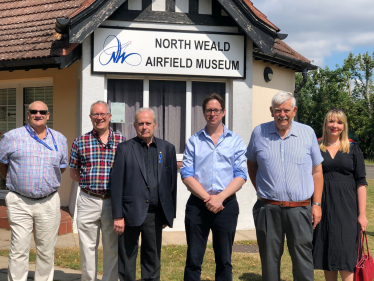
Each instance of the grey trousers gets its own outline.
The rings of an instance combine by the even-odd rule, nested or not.
[[[311,206],[289,208],[268,204],[258,200],[253,208],[253,215],[256,228],[257,240],[259,248],[262,267],[262,280],[271,281],[280,281],[280,265],[284,247],[284,237],[286,234],[287,244],[292,261],[293,267],[293,274],[294,280],[301,281],[314,281],[314,270],[312,252],[312,240],[313,236],[312,217],[312,210]]]

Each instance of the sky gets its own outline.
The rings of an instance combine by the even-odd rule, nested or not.
[[[254,6],[262,12],[274,24],[281,29],[280,33],[285,33],[289,36],[283,41],[291,47],[304,56],[313,61],[313,64],[322,67],[328,66],[331,69],[335,69],[336,64],[342,66],[344,60],[351,51],[354,54],[364,53],[368,52],[372,55],[374,51],[374,0],[252,0]]]

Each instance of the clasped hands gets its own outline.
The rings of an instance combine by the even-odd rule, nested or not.
[[[224,208],[223,204],[224,198],[221,197],[219,193],[218,195],[209,195],[204,201],[208,210],[216,214],[217,213],[223,210]]]

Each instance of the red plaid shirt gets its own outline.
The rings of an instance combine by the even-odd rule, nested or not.
[[[126,141],[125,137],[109,128],[110,130],[107,145],[102,143],[98,134],[95,130],[93,130],[75,139],[72,146],[69,167],[75,169],[80,169],[80,177],[79,186],[94,193],[104,194],[109,192],[109,178],[115,155],[116,150],[119,143]]]

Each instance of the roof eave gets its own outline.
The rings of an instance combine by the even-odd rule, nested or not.
[[[113,0],[109,1],[105,0],[96,0],[95,2],[78,14],[72,17],[70,21],[69,36],[69,43],[76,43],[80,44],[97,28],[117,9],[127,0]]]
[[[70,52],[65,55],[58,56],[52,57],[44,57],[28,59],[6,60],[0,61],[0,71],[6,71],[23,70],[27,71],[33,69],[41,69],[45,70],[51,68],[60,68],[58,69],[66,68],[73,64],[77,60],[81,58],[82,50],[80,44]]]
[[[304,61],[284,55],[275,51],[273,54],[265,54],[260,51],[254,50],[253,55],[254,59],[261,60],[265,62],[269,62],[269,63],[278,65],[278,66],[293,70],[296,72],[301,72],[305,69],[310,70],[315,70],[319,67],[314,65],[309,62]]]
[[[249,12],[249,9],[246,5],[244,6],[242,1],[238,0],[226,1],[228,0],[217,0],[221,5],[227,14],[231,16],[236,21],[239,26],[251,39],[261,50],[264,53],[269,54],[273,54],[274,46],[274,42],[277,37],[276,32],[263,24],[259,26],[259,21],[254,18],[252,13]]]

